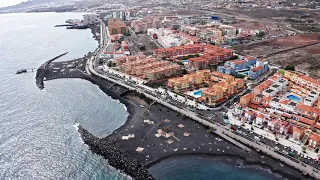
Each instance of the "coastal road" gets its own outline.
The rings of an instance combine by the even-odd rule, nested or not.
[[[129,83],[125,83],[123,79],[119,78],[116,79],[115,77],[111,78],[108,76],[99,73],[94,69],[93,64],[95,57],[88,58],[88,68],[91,73],[97,76],[105,79],[109,81],[113,82],[130,90],[136,91],[143,94],[147,97],[169,108],[187,116],[203,124],[216,129],[216,133],[230,142],[247,151],[252,150],[240,143],[246,144],[275,158],[307,174],[320,180],[320,173],[314,171],[314,168],[308,165],[303,165],[279,154],[272,150],[270,146],[265,145],[261,143],[257,144],[256,142],[249,141],[248,139],[244,138],[233,133],[228,129],[218,124],[214,124],[203,119],[197,116],[194,112],[184,109],[175,106],[154,96],[151,92],[147,92],[147,90],[133,86]]]
[[[91,72],[96,75],[107,80],[118,84],[130,90],[133,90],[143,94],[147,97],[165,106],[189,117],[203,124],[216,129],[216,133],[230,142],[234,144],[242,149],[246,151],[251,151],[251,149],[229,137],[223,133],[224,129],[221,127],[202,119],[197,116],[194,112],[179,108],[148,93],[142,89],[131,86],[125,83],[121,80],[117,80],[101,74],[96,71],[93,67],[93,61],[94,57],[93,57],[88,60],[89,67],[88,67]]]

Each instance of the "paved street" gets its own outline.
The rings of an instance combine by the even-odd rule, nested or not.
[[[251,149],[238,142],[239,141],[267,154],[289,165],[301,170],[301,171],[318,178],[320,177],[320,174],[318,170],[314,170],[311,166],[297,162],[276,152],[272,151],[271,147],[263,144],[262,142],[258,144],[241,136],[235,134],[230,131],[223,126],[219,124],[213,123],[199,117],[198,117],[196,113],[186,109],[182,109],[163,100],[156,97],[156,93],[152,92],[147,92],[149,91],[129,83],[125,83],[123,79],[119,78],[111,78],[105,75],[100,74],[94,70],[93,66],[93,62],[92,62],[94,58],[91,58],[88,60],[89,64],[89,70],[94,74],[110,81],[118,84],[131,90],[134,90],[145,95],[147,97],[169,108],[187,116],[203,124],[216,129],[215,133],[224,138],[230,142],[247,151],[250,151]]]
[[[285,153],[287,148],[283,147],[278,144],[272,144],[273,142],[261,137],[264,141],[262,142],[258,142],[253,140],[256,135],[249,132],[247,130],[241,129],[236,134],[230,131],[230,129],[218,123],[214,120],[219,120],[223,114],[214,112],[215,113],[205,112],[199,112],[194,109],[190,107],[186,107],[183,103],[170,99],[157,98],[160,97],[154,89],[150,88],[145,88],[141,85],[136,83],[130,82],[122,78],[105,73],[102,74],[97,72],[94,67],[97,55],[101,54],[101,50],[96,52],[96,56],[89,58],[87,62],[88,70],[93,74],[100,77],[124,87],[130,90],[133,90],[143,94],[147,97],[169,108],[205,125],[216,129],[215,133],[224,138],[230,142],[246,151],[251,151],[251,149],[242,144],[245,144],[259,151],[261,151],[289,165],[301,170],[301,171],[310,175],[317,178],[320,178],[319,171],[315,169],[308,165],[310,163],[307,158],[306,163],[301,163],[292,158]],[[275,147],[280,149],[277,151],[273,151]],[[283,154],[278,152],[285,152]],[[101,46],[105,48],[105,45]],[[239,132],[245,132],[245,134]],[[251,135],[245,135],[247,134],[253,134]]]

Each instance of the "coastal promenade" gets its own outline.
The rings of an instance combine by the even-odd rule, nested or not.
[[[154,96],[152,93],[147,90],[141,88],[124,82],[125,80],[118,78],[111,77],[97,72],[93,67],[95,56],[91,56],[87,61],[88,68],[91,73],[99,77],[107,80],[117,84],[126,88],[130,90],[136,91],[157,102],[158,103],[163,105],[169,108],[195,120],[205,125],[216,129],[215,133],[232,143],[246,151],[251,151],[251,149],[242,144],[245,144],[260,151],[273,157],[274,158],[279,160],[299,170],[305,174],[308,174],[316,179],[320,179],[320,173],[314,171],[314,168],[308,165],[299,163],[294,161],[279,154],[272,150],[272,148],[268,146],[259,144],[248,140],[231,132],[230,129],[225,128],[207,121],[197,116],[194,112],[184,109],[180,108]]]

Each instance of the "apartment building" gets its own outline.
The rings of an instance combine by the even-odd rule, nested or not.
[[[132,56],[117,58],[116,57],[115,62],[119,69],[125,73],[134,76],[138,77],[145,80],[150,81],[156,80],[174,75],[181,73],[181,66],[178,65],[173,63],[169,63],[168,61],[159,61],[158,59],[154,58],[146,58],[146,56],[142,55],[135,55],[137,56]]]
[[[157,29],[162,27],[162,23],[160,19],[155,17],[145,17],[145,18],[133,20],[130,23],[130,27],[137,33],[146,33],[149,28],[155,28]]]
[[[222,81],[212,85],[212,86],[206,89],[202,90],[202,92],[201,99],[205,101],[208,104],[213,106],[226,100],[233,95],[239,92],[244,86],[244,80],[240,79],[236,79],[233,81]]]
[[[147,58],[146,57],[146,56],[142,54],[137,54],[139,55],[132,56],[128,56],[116,58],[113,59],[113,62],[117,65],[115,66],[119,66],[123,64],[131,62],[136,61],[143,59]]]
[[[240,71],[250,70],[251,67],[255,66],[257,62],[257,58],[249,57],[250,56],[245,56],[240,59],[236,60],[232,60],[225,62],[224,66],[218,66],[217,70],[222,73],[233,75],[237,75],[235,74]],[[262,68],[258,67],[257,68],[251,71],[252,77],[254,77],[260,73],[261,73],[260,69]],[[263,67],[261,71],[265,71],[265,69],[269,69],[267,67]]]
[[[297,85],[302,87],[308,90],[312,90],[318,92],[320,92],[320,81],[318,81],[315,79],[309,77],[305,75],[297,73],[297,72],[290,71],[286,70],[284,74],[284,77],[289,79],[289,80],[293,82]]]
[[[211,46],[211,49],[205,46],[205,50],[209,52],[202,53],[200,57],[188,59],[188,67],[194,69],[204,68],[218,63],[219,62],[224,61],[232,57],[233,55],[231,50],[222,48],[215,48],[218,46]]]
[[[143,72],[143,77],[145,80],[152,81],[165,78],[168,77],[176,75],[180,73],[182,68],[179,65],[175,64],[170,64],[170,63],[166,65],[167,66],[153,68],[148,70],[148,71]]]
[[[254,80],[258,78],[262,75],[269,70],[269,66],[266,64],[262,65],[249,69],[251,70],[248,73],[248,78],[252,79]]]
[[[182,77],[171,78],[168,80],[167,87],[175,91],[176,92],[180,92],[180,91],[192,88],[193,85],[199,85],[203,83],[209,83],[210,79],[210,70],[200,70],[195,73],[189,74],[187,74]]]
[[[126,34],[128,32],[128,28],[123,21],[119,18],[109,18],[108,21],[108,27],[109,33],[110,35],[121,34]]]
[[[170,48],[156,49],[154,51],[154,55],[156,55],[158,57],[170,57],[180,55],[185,55],[198,53],[203,52],[203,46],[195,44],[196,45],[191,45],[179,46]]]

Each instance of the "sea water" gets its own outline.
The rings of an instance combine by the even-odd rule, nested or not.
[[[105,180],[127,179],[129,178],[108,165],[107,161],[98,156],[91,153],[87,146],[83,143],[76,130],[77,125],[81,124],[92,133],[99,137],[104,137],[120,126],[125,122],[128,115],[124,106],[103,93],[98,87],[85,80],[75,79],[64,79],[45,82],[45,90],[39,90],[35,84],[35,73],[29,73],[17,75],[15,73],[18,69],[27,68],[36,68],[45,61],[65,52],[70,52],[58,61],[74,59],[81,57],[90,51],[94,51],[98,44],[92,37],[90,30],[67,30],[63,27],[54,27],[54,25],[63,24],[67,19],[82,18],[83,13],[27,13],[25,14],[0,14],[0,21],[0,83],[0,179],[57,179],[78,180],[82,179]],[[185,180],[190,179],[275,179],[276,177],[265,171],[244,167],[240,169],[225,161],[215,161],[211,159],[201,159],[187,157],[181,159],[165,161],[151,168],[150,172],[158,179],[166,179],[170,180],[181,179]]]

